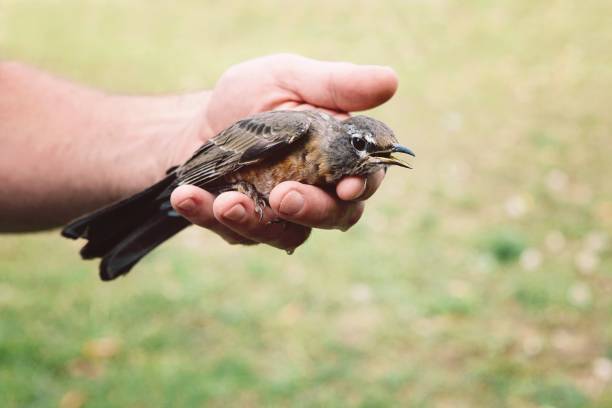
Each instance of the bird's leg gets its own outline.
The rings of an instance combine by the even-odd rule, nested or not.
[[[252,184],[245,181],[240,181],[233,186],[237,191],[246,195],[254,202],[255,206],[255,212],[258,214],[260,223],[263,219],[265,206],[268,206],[268,202],[267,197],[259,192]]]

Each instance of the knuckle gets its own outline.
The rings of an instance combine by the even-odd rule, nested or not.
[[[189,214],[187,215],[181,214],[182,217],[186,219],[190,222],[195,225],[206,229],[210,229],[214,226],[214,222],[212,222],[209,218],[205,216],[201,216],[201,215],[197,213],[192,213],[194,214]]]
[[[216,220],[213,215],[208,214],[207,215],[205,211],[201,211],[196,214],[188,218],[192,223],[206,229],[211,229],[218,224]]]
[[[344,224],[341,228],[342,231],[347,231],[355,225],[359,221],[363,214],[364,210],[364,205],[356,205],[347,213]]]
[[[265,224],[265,219],[260,222],[258,217],[255,219],[250,219],[242,225],[231,227],[235,232],[241,236],[243,236],[247,239],[252,241],[265,243],[273,240],[276,236],[276,231],[274,226],[269,225]]]
[[[316,200],[312,200],[309,205],[305,206],[305,209],[302,214],[304,218],[312,220],[314,224],[321,225],[325,225],[338,218],[338,214],[340,213],[340,204],[330,197],[321,196]]]
[[[326,226],[328,228],[335,228],[338,223],[342,223],[343,219],[347,214],[343,214],[345,205],[341,205],[329,204],[323,208],[319,215],[318,219],[318,223],[322,226]]]

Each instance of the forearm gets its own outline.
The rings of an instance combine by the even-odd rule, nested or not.
[[[166,169],[174,164],[180,164],[197,145],[200,118],[208,100],[208,93],[163,97],[137,97],[113,96],[72,84],[19,64],[0,63],[0,196],[0,231],[27,231],[58,226],[79,215],[141,190],[164,175]]]

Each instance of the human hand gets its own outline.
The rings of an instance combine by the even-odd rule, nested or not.
[[[201,143],[241,118],[260,112],[278,109],[316,109],[323,110],[339,118],[348,117],[348,112],[368,109],[384,103],[393,95],[397,87],[397,77],[391,68],[376,66],[361,66],[345,63],[318,61],[294,55],[283,54],[258,58],[233,66],[222,75],[211,94],[203,120],[203,124],[197,135]],[[176,189],[171,196],[172,205],[179,213],[195,224],[213,230],[230,243],[250,244],[265,243],[283,249],[293,249],[305,241],[313,228],[339,229],[346,230],[356,223],[364,212],[364,201],[375,192],[385,175],[382,171],[372,175],[366,180],[359,177],[346,177],[337,185],[335,197],[316,187],[290,181],[279,184],[270,194],[270,209],[266,209],[263,223],[255,213],[253,201],[239,192],[227,192],[216,197],[200,188],[186,185]],[[289,221],[284,225],[264,221],[279,218]]]

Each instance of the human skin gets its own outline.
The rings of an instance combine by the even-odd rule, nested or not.
[[[0,62],[0,232],[34,231],[60,226],[78,216],[140,191],[163,177],[167,168],[184,162],[198,146],[235,121],[258,112],[276,109],[322,109],[342,119],[352,111],[369,109],[387,101],[397,89],[397,77],[390,68],[318,61],[294,55],[280,54],[255,59],[231,67],[221,76],[213,90],[173,96],[127,96],[111,95],[57,78],[33,68],[15,62]],[[285,224],[260,222],[248,197],[237,192],[227,192],[216,197],[196,186],[181,186],[172,193],[171,202],[178,212],[195,224],[214,231],[228,242],[246,244],[265,243],[282,249],[293,248],[305,241],[312,228],[334,228],[346,230],[359,220],[364,208],[364,200],[371,196],[382,182],[383,172],[378,172],[367,179],[347,177],[338,184],[335,196],[316,187],[289,181],[279,184],[271,193],[267,217],[285,219]]]

